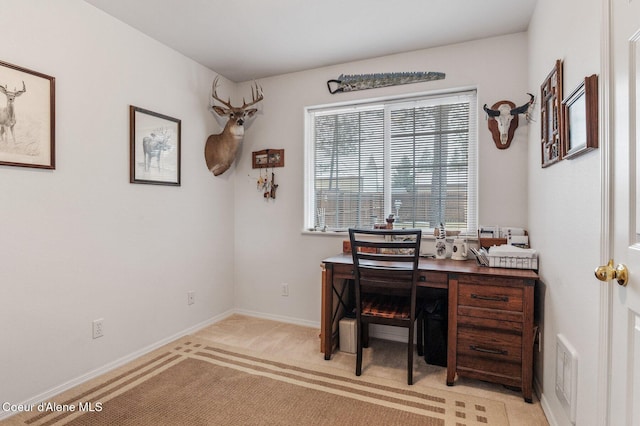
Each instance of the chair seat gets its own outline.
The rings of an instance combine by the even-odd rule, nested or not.
[[[405,297],[372,294],[370,295],[362,295],[362,315],[393,319],[410,319],[410,301]]]

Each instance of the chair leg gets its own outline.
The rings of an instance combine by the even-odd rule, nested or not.
[[[408,351],[408,385],[413,385],[413,343],[414,329],[413,325],[409,327]]]
[[[356,354],[356,373],[355,371],[356,376],[360,376],[362,367],[362,340],[363,324],[360,322],[356,322],[356,347],[357,345]]]

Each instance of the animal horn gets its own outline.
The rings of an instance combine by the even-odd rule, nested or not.
[[[486,112],[488,116],[492,117],[496,117],[500,115],[500,113],[498,110],[494,110],[487,107],[487,105],[486,103],[483,107],[484,111]]]
[[[229,98],[229,101],[225,101],[219,97],[218,98],[217,92],[217,88],[219,80],[219,76],[216,76],[213,82],[212,87],[212,97],[213,99],[218,101],[227,107],[227,108],[231,109],[233,108]]]
[[[255,82],[254,81],[254,85],[251,87],[252,95],[252,102],[248,103],[247,104],[244,98],[243,99],[243,106],[240,108],[244,109],[257,103],[263,100],[264,99],[262,87],[257,84],[259,83]]]
[[[530,93],[526,93],[530,96],[530,100],[527,103],[515,108],[511,109],[510,114],[512,115],[516,115],[526,113],[534,101],[534,95]]]

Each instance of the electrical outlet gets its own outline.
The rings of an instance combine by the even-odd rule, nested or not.
[[[93,339],[96,339],[103,336],[104,334],[103,324],[104,318],[99,318],[101,319],[97,319],[92,322],[93,330]]]
[[[289,295],[289,287],[287,283],[282,283],[281,286],[281,295],[286,297],[287,296]]]
[[[189,291],[187,294],[187,301],[188,305],[191,305],[195,303],[195,292],[193,291]]]

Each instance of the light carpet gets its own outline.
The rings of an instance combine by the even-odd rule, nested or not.
[[[33,411],[17,415],[1,423],[15,425],[261,425],[449,425],[453,426],[490,425],[509,425],[504,403],[474,396],[420,386],[412,386],[378,377],[357,377],[351,373],[331,367],[331,363],[303,363],[282,357],[270,357],[188,336],[152,352],[129,364],[66,392],[41,406],[35,405]]]

